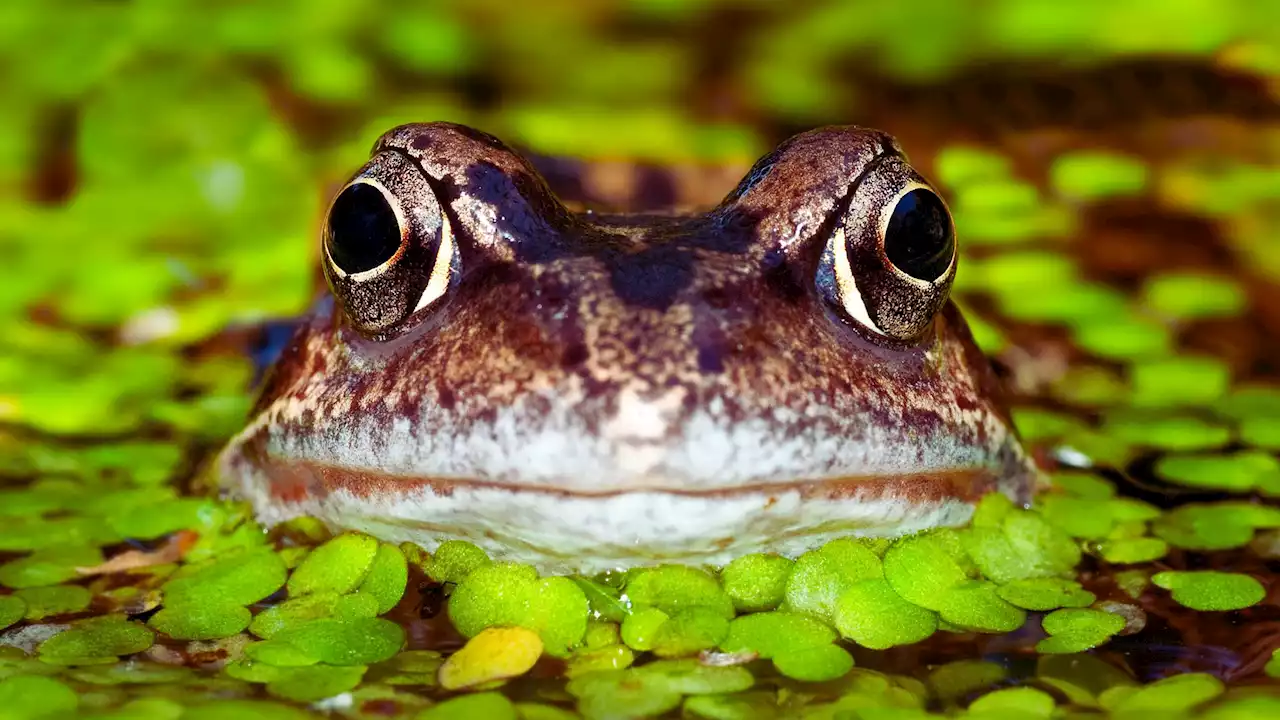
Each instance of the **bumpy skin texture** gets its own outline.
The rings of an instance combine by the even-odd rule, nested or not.
[[[492,137],[453,124],[396,127],[380,140],[367,170],[394,154],[424,176],[443,210],[457,250],[448,291],[393,331],[373,338],[358,334],[337,302],[328,297],[309,315],[268,377],[250,423],[219,458],[223,486],[250,499],[267,523],[302,514],[429,547],[454,536],[477,542],[496,556],[536,563],[544,570],[583,571],[653,561],[722,562],[749,551],[772,550],[794,555],[840,534],[890,535],[967,520],[974,499],[992,489],[1025,501],[1036,476],[1001,406],[997,382],[954,305],[947,301],[915,339],[891,340],[870,331],[845,312],[820,280],[844,218],[890,200],[873,187],[853,190],[874,164],[901,154],[890,136],[857,128],[828,128],[795,137],[764,158],[718,207],[699,215],[613,216],[569,213],[525,160]],[[852,275],[870,298],[888,271],[853,253]],[[872,302],[871,312],[925,312],[916,297]]]

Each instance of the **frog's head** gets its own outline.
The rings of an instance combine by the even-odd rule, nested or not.
[[[794,553],[844,534],[896,534],[965,520],[979,495],[994,489],[1023,500],[1035,473],[1016,441],[993,374],[948,295],[957,267],[952,222],[943,201],[884,133],[850,126],[797,135],[759,161],[723,203],[702,215],[616,216],[569,212],[525,160],[491,136],[452,124],[400,126],[380,138],[369,161],[336,196],[323,233],[322,263],[332,291],[301,327],[268,378],[251,423],[222,456],[224,483],[251,498],[267,522],[302,513],[397,540],[468,539],[501,556],[572,570],[658,560],[715,562],[758,549]]]

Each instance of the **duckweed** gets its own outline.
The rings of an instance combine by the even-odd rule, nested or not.
[[[738,612],[757,612],[776,608],[784,600],[788,581],[795,565],[794,561],[776,554],[755,553],[743,556],[732,561],[722,571],[720,577],[721,584]]]
[[[1202,611],[1221,611],[1242,609],[1256,604],[1264,598],[1265,590],[1255,578],[1245,574],[1211,571],[1166,571],[1154,574],[1150,579],[1153,584],[1171,591],[1174,600],[1183,606]]]
[[[778,611],[740,616],[729,625],[727,636],[720,645],[721,649],[730,653],[751,652],[764,659],[770,659],[780,655],[806,650],[831,644],[835,639],[835,632],[825,624],[800,613]]]
[[[0,631],[26,617],[27,609],[26,603],[22,598],[10,595],[11,596],[0,596]]]
[[[1028,687],[1005,688],[982,695],[969,705],[968,709],[970,716],[1016,717],[1041,717],[1046,718],[1052,715],[1055,705],[1053,697],[1044,691]]]
[[[1218,489],[1241,493],[1257,490],[1271,494],[1280,494],[1280,462],[1270,454],[1258,451],[1242,451],[1225,455],[1177,455],[1162,457],[1155,466],[1156,473],[1164,479],[1186,486]]]
[[[542,654],[542,642],[537,633],[523,628],[502,628],[490,627],[482,631],[446,660],[439,669],[439,684],[447,690],[455,690],[522,675],[530,670]]]
[[[1077,581],[1058,578],[1029,578],[1015,580],[996,589],[999,597],[1013,605],[1027,610],[1044,611],[1066,608],[1086,607],[1094,602],[1096,595],[1083,589]]]
[[[854,659],[846,649],[835,645],[825,645],[807,649],[779,654],[773,658],[774,665],[782,675],[795,680],[810,682],[824,682],[837,679],[847,674],[854,667]]]
[[[359,592],[345,595],[328,592],[317,592],[311,594],[289,599],[265,610],[254,617],[249,627],[249,631],[261,638],[270,638],[282,631],[313,619],[323,618],[353,619],[374,617],[379,614],[378,600],[370,593]]]
[[[490,560],[484,551],[473,544],[459,540],[448,540],[441,543],[424,567],[428,575],[437,582],[446,583],[459,583],[474,570],[482,566],[489,564]]]
[[[1219,679],[1204,673],[1186,673],[1165,678],[1142,687],[1120,686],[1105,691],[1098,697],[1102,706],[1118,716],[1133,716],[1143,713],[1155,714],[1164,713],[1181,713],[1204,703],[1222,694],[1225,688]]]
[[[41,643],[38,648],[40,659],[51,664],[66,665],[95,664],[115,662],[116,657],[140,652],[150,647],[154,641],[154,634],[144,625],[115,616],[104,616],[97,618],[81,621]]]
[[[1001,498],[982,503],[971,527],[889,543],[842,539],[795,559],[753,554],[714,571],[662,568],[588,578],[543,578],[461,541],[394,547],[353,532],[333,538],[307,518],[266,534],[245,508],[187,494],[189,471],[243,422],[255,369],[247,357],[225,353],[242,333],[213,339],[223,327],[296,314],[313,294],[315,187],[339,181],[376,133],[403,120],[466,119],[545,150],[635,150],[652,158],[745,161],[768,134],[731,116],[704,127],[668,101],[690,95],[679,72],[689,48],[660,34],[667,27],[721,16],[722,7],[643,1],[565,24],[572,12],[500,13],[481,34],[448,5],[405,9],[370,35],[366,14],[317,9],[299,21],[269,2],[190,15],[177,3],[70,3],[50,33],[33,3],[15,10],[0,148],[9,272],[0,306],[0,416],[9,431],[0,441],[0,715],[103,720],[286,720],[323,715],[542,720],[669,713],[701,718],[838,718],[1182,716],[1240,720],[1280,715],[1280,698],[1251,675],[1229,693],[1208,674],[1139,684],[1095,648],[1139,628],[1110,595],[1123,592],[1160,619],[1174,601],[1210,614],[1267,602],[1260,583],[1280,522],[1268,496],[1280,494],[1272,452],[1280,448],[1280,391],[1268,383],[1267,346],[1250,343],[1250,296],[1266,299],[1274,273],[1274,170],[1215,153],[1208,163],[1072,149],[1043,166],[1065,132],[1010,147],[954,145],[919,166],[947,187],[964,253],[955,289],[983,349],[999,355],[1023,397],[1016,418],[1039,458],[1114,470],[1115,486],[1091,473],[1063,473],[1030,512]],[[850,97],[826,66],[873,46],[891,83],[947,82],[951,64],[1046,59],[1086,39],[1093,55],[1198,51],[1223,68],[1272,68],[1257,36],[1269,26],[1228,2],[1205,16],[1178,8],[1197,33],[1158,15],[1135,36],[1131,3],[1044,18],[1018,2],[989,15],[925,9],[964,20],[900,32],[898,14],[832,3],[795,13],[753,8],[746,75],[729,79],[767,123],[774,103],[792,125],[836,114]],[[1135,276],[1142,258],[1068,233],[1132,211],[1150,189],[1168,213],[1209,212],[1220,237],[1195,239],[1235,264]],[[938,630],[1000,632],[1022,624],[1028,612],[1049,612],[1033,674],[1024,633],[985,646],[1001,663],[966,660],[929,668],[928,682],[855,668],[849,646],[877,649],[920,643]],[[1203,497],[1223,491],[1262,497],[1160,509],[1119,495],[1165,491]],[[973,642],[946,634],[929,647],[884,656],[933,658]],[[563,54],[599,60],[546,73],[548,35]],[[639,45],[586,35],[640,24]],[[533,666],[506,697],[481,690]],[[1253,140],[1251,123],[1231,121],[1232,140]],[[570,94],[552,99],[540,77],[554,77]],[[1133,653],[1133,672],[1149,678],[1153,661]],[[1195,624],[1229,621],[1174,609]],[[881,663],[883,654],[858,650],[860,664]],[[1011,42],[1014,56],[973,39]],[[618,67],[642,79],[621,88]],[[1257,381],[1233,387],[1233,371]]]
[[[65,684],[53,678],[31,675],[20,675],[0,680],[0,706],[7,717],[24,718],[58,717],[73,713],[79,705],[79,698],[75,692]]]
[[[1182,320],[1233,316],[1243,311],[1246,301],[1245,294],[1237,282],[1230,278],[1212,275],[1193,273],[1171,273],[1148,278],[1144,283],[1140,301],[1152,311],[1162,316]]]
[[[831,623],[837,600],[842,593],[860,580],[882,577],[882,560],[865,545],[854,540],[846,539],[832,541],[818,549],[804,554],[799,558],[786,582],[784,595],[786,608],[816,615]]]
[[[88,608],[93,596],[88,589],[80,586],[68,585],[64,586],[38,587],[21,589],[14,593],[14,597],[21,599],[26,605],[26,620],[39,620],[53,616],[80,612]]]
[[[879,649],[918,642],[932,635],[938,626],[937,613],[906,601],[882,577],[860,581],[849,587],[838,598],[833,618],[835,626],[843,637],[865,647]]]
[[[404,630],[397,624],[381,618],[356,618],[348,619],[322,618],[305,622],[277,633],[272,640],[293,645],[299,650],[331,665],[366,665],[390,659],[400,650],[405,640]]]
[[[562,576],[540,579],[532,567],[510,563],[483,564],[467,573],[451,597],[448,609],[450,619],[465,637],[474,637],[487,627],[507,625],[523,627],[537,632],[541,637],[547,653],[559,657],[581,642],[586,630],[588,615],[588,599],[574,582]]]
[[[446,700],[423,711],[416,716],[414,720],[470,720],[475,717],[495,720],[519,720],[515,705],[500,693],[485,692],[458,696]]]
[[[379,550],[378,540],[369,536],[356,533],[346,533],[338,536],[314,549],[289,576],[287,586],[291,597],[297,597],[318,592],[343,594],[354,590],[368,573]]]
[[[1045,654],[1078,653],[1101,645],[1125,628],[1125,619],[1117,615],[1099,610],[1084,608],[1070,608],[1053,611],[1042,619],[1042,626],[1048,637],[1036,643],[1036,650]]]

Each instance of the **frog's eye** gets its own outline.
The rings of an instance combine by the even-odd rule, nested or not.
[[[883,235],[883,241],[886,257],[896,269],[918,280],[932,282],[945,274],[952,264],[956,249],[954,231],[950,216],[941,199],[929,188],[915,187],[902,194],[895,202]]]
[[[817,278],[819,288],[840,313],[874,335],[907,342],[920,336],[946,301],[956,268],[956,244],[952,219],[942,199],[900,156],[889,156],[868,169],[849,191],[847,211],[838,220],[825,250]]]
[[[448,290],[456,273],[458,259],[450,225],[427,180],[412,160],[397,152],[379,153],[339,192],[330,206],[323,232],[324,273],[347,318],[360,333],[379,340],[397,336],[413,326],[419,312],[435,306]]]
[[[370,271],[385,265],[403,250],[405,229],[401,221],[398,204],[381,185],[366,181],[351,183],[336,196],[330,211],[324,239],[327,253],[336,270],[349,275]]]

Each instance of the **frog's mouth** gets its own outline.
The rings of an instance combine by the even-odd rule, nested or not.
[[[648,487],[593,493],[462,479],[403,476],[308,461],[233,456],[225,458],[224,477],[239,479],[238,493],[251,499],[262,521],[270,525],[300,515],[312,515],[337,528],[362,530],[392,541],[412,541],[430,550],[445,539],[463,539],[478,544],[493,557],[534,564],[543,572],[586,572],[656,562],[722,564],[746,553],[771,551],[794,556],[842,535],[894,536],[967,522],[978,499],[988,492],[1012,487],[991,469],[963,469],[890,476],[828,478],[695,491]]]

